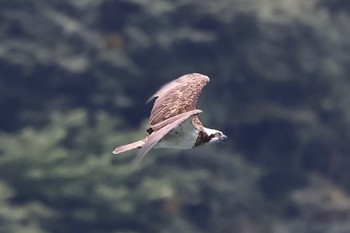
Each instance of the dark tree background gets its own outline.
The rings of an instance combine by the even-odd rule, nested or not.
[[[0,232],[47,233],[51,232],[74,233],[152,233],[156,232],[209,233],[342,233],[350,231],[350,2],[345,0],[268,0],[264,1],[216,0],[149,0],[1,0],[0,8]],[[200,98],[199,107],[205,111],[200,117],[207,127],[222,129],[229,137],[229,142],[185,151],[155,149],[138,165],[131,163],[135,152],[116,157],[110,153],[117,146],[143,137],[151,105],[144,105],[147,98],[163,84],[181,75],[193,72],[205,73],[212,79]]]

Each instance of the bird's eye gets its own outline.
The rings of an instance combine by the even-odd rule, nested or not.
[[[220,132],[216,132],[215,135],[217,137],[219,137],[221,135]]]

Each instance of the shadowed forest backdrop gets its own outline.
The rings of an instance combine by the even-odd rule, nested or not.
[[[346,0],[196,0],[192,1],[180,0],[1,0],[0,8],[0,232],[43,233],[59,232],[64,233],[153,233],[157,232],[208,233],[350,233],[350,2]],[[135,152],[115,157],[110,153],[116,146],[144,137],[151,105],[145,105],[145,100],[163,84],[181,75],[198,71],[209,76],[212,80],[205,88],[198,105],[204,112],[200,118],[207,127],[221,129],[229,138],[228,142],[185,151],[154,149],[138,166],[132,163]]]

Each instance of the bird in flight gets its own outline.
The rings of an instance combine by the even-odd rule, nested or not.
[[[166,84],[157,91],[147,102],[151,101],[152,99],[156,98],[150,116],[150,128],[146,129],[147,134],[146,138],[129,144],[117,147],[112,154],[118,154],[135,149],[138,149],[136,160],[140,160],[153,148],[165,148],[188,149],[211,143],[222,141],[226,141],[227,137],[221,131],[204,127],[197,116],[203,111],[196,108],[196,104],[203,87],[210,81],[209,77],[198,73],[193,73],[184,75]]]

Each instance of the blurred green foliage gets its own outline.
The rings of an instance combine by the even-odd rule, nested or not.
[[[155,0],[151,1],[133,0],[47,0],[5,0],[0,3],[0,147],[0,232],[30,232],[152,233],[156,232],[279,233],[341,233],[350,231],[350,158],[350,107],[349,53],[350,46],[350,2],[343,0],[275,0],[259,1],[221,0],[215,1]],[[194,72],[208,74],[212,81],[204,90],[197,106],[205,112],[200,117],[207,127],[222,129],[229,137],[229,142],[186,151],[154,150],[139,164],[132,163],[134,152],[116,157],[110,153],[116,146],[143,138],[151,105],[144,105],[148,97],[164,83],[181,75]]]

